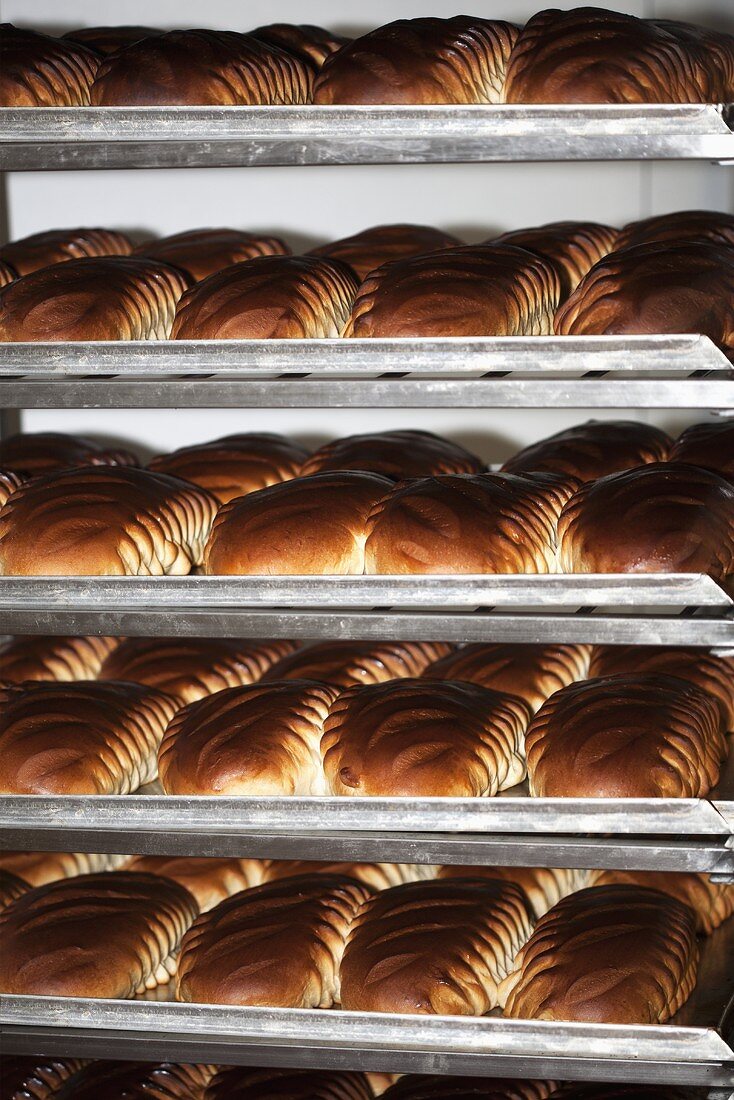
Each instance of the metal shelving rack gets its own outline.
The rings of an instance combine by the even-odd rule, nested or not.
[[[636,337],[0,344],[0,408],[235,407],[673,408],[734,414],[734,366],[706,337],[684,335]],[[734,759],[706,799],[531,799],[524,784],[493,799],[199,798],[164,797],[156,786],[127,797],[0,796],[0,846],[40,849],[416,862],[706,870],[722,882],[734,879]],[[707,576],[367,577],[0,578],[0,630],[11,632],[381,638],[683,644],[734,652],[734,600]],[[5,996],[0,1007],[7,1050],[61,1055],[261,1063],[265,1046],[269,1064],[700,1085],[722,1100],[734,1079],[734,921],[705,942],[700,981],[692,998],[669,1026],[568,1024],[489,1018],[443,1018],[175,1004],[160,998],[124,1002]],[[0,109],[0,170],[196,166],[682,159],[734,164],[734,113],[731,106],[660,105],[641,107],[569,107]]]

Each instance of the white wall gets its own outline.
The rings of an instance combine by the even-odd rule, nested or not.
[[[198,225],[215,224],[282,232],[296,247],[351,233],[373,223],[406,220],[435,224],[452,230],[468,240],[479,240],[490,231],[570,217],[621,223],[634,218],[686,207],[734,209],[734,171],[699,164],[559,164],[551,165],[471,165],[240,169],[10,174],[7,183],[9,233],[13,238],[57,225],[110,225],[142,234],[173,232]],[[28,411],[22,419],[27,430],[54,428],[129,439],[149,451],[205,438],[254,426],[317,438],[386,426],[423,426],[463,438],[479,447],[488,459],[499,460],[516,447],[584,417],[584,412],[340,411],[142,411]],[[454,14],[461,10],[521,21],[542,5],[542,0],[488,0],[465,4],[455,0],[374,0],[367,6],[343,0],[167,0],[0,0],[0,16],[5,20],[55,32],[78,26],[137,21],[164,27],[203,25],[244,30],[274,20],[315,22],[354,33],[399,17]],[[631,14],[668,16],[733,27],[734,9],[731,0],[621,0],[614,6]],[[661,423],[678,425],[682,417],[654,416]]]

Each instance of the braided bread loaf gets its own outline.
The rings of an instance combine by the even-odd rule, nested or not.
[[[446,655],[451,647],[444,643],[422,642],[363,642],[341,640],[306,646],[281,659],[263,675],[263,681],[301,679],[325,682],[337,687],[347,687],[358,684],[374,684],[403,678],[420,676],[431,663]]]
[[[113,869],[123,864],[128,857],[106,854],[25,851],[16,851],[2,850],[0,854],[0,868],[13,873],[34,887],[64,878],[69,878]]]
[[[99,65],[99,55],[77,43],[18,28],[8,23],[0,24],[0,107],[50,107],[83,106],[90,104],[90,89]]]
[[[505,866],[497,867],[484,866],[478,867],[452,865],[439,867],[437,874],[437,878],[451,880],[467,878],[481,878],[498,879],[514,883],[521,887],[537,920],[563,898],[588,885],[589,872],[583,870]]]
[[[672,212],[629,223],[619,231],[615,248],[621,249],[636,245],[645,245],[668,242],[675,244],[685,240],[707,240],[720,245],[734,246],[734,214],[708,210]]]
[[[240,891],[260,884],[263,879],[264,866],[261,860],[244,858],[174,857],[148,855],[130,857],[124,865],[125,871],[146,872],[175,881],[188,890],[195,899],[200,912],[209,910],[227,898]]]
[[[104,448],[95,442],[78,436],[54,432],[37,432],[11,435],[0,441],[0,467],[34,477],[59,470],[85,466],[108,465],[137,466],[137,460],[131,451],[119,448],[112,449]]]
[[[40,232],[6,244],[0,248],[0,259],[10,265],[20,277],[47,266],[80,258],[129,255],[133,249],[132,243],[126,235],[118,231],[98,228],[78,228],[74,229],[59,229]]]
[[[519,451],[503,465],[502,472],[524,474],[543,472],[574,478],[582,482],[593,481],[604,476],[651,462],[665,462],[669,456],[672,441],[666,433],[651,425],[633,421],[596,421],[592,420],[557,433]]]
[[[330,242],[310,250],[310,254],[339,260],[348,264],[362,282],[369,273],[387,262],[461,245],[461,241],[451,234],[428,226],[409,224],[391,224],[371,227],[349,237]]]
[[[481,460],[458,444],[429,432],[408,430],[369,433],[338,438],[322,446],[307,459],[301,468],[300,475],[305,476],[323,472],[352,470],[370,472],[398,481],[408,478],[448,474],[479,473],[485,468]]]
[[[134,253],[157,261],[166,263],[183,270],[193,284],[234,264],[269,255],[289,255],[290,249],[281,239],[268,235],[247,233],[231,229],[197,229],[146,242],[134,249]]]
[[[709,875],[679,872],[672,873],[649,871],[600,870],[592,873],[592,885],[628,884],[649,887],[677,899],[692,910],[696,916],[697,930],[704,934],[709,934],[734,914],[734,886],[712,882]]]
[[[553,266],[560,281],[562,298],[566,299],[593,265],[618,246],[617,241],[618,231],[608,226],[596,223],[568,221],[552,223],[538,227],[515,230],[487,240],[487,244],[507,244],[525,249],[545,260]]]
[[[21,683],[25,681],[69,681],[95,679],[105,658],[118,645],[118,639],[92,636],[71,637],[61,636],[17,636],[0,644],[0,682]]]

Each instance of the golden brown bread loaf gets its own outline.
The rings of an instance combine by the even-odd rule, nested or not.
[[[461,240],[453,235],[432,227],[402,223],[371,227],[351,236],[319,246],[311,250],[309,254],[340,260],[348,264],[361,281],[370,273],[387,262],[461,245]]]
[[[609,476],[584,485],[572,496],[561,513],[557,528],[559,565],[562,572],[591,573],[663,572],[706,573],[717,579],[725,579],[734,572],[734,487],[719,476],[701,468],[672,463],[655,463]]]
[[[58,229],[41,232],[8,243],[0,248],[0,258],[12,267],[19,276],[26,275],[46,266],[81,258],[129,255],[133,249],[132,243],[126,235],[118,231],[99,228],[78,228],[74,229]]]
[[[99,54],[105,56],[147,37],[153,37],[164,33],[157,29],[145,26],[135,25],[116,26],[85,27],[70,31],[62,36],[64,40],[70,40],[81,44],[95,51]]]
[[[410,337],[544,335],[553,333],[553,316],[561,300],[560,281],[554,267],[547,261],[522,248],[509,245],[477,245],[443,249],[438,252],[393,261],[372,272],[361,285],[343,333],[344,337]]]
[[[427,679],[465,681],[496,691],[519,696],[534,713],[551,694],[570,683],[586,678],[591,647],[586,645],[496,644],[480,644],[467,645],[430,665],[423,674]]]
[[[269,45],[277,47],[308,62],[318,71],[326,59],[352,40],[344,36],[336,34],[319,26],[303,24],[273,23],[261,26],[250,32],[252,37]]]
[[[105,658],[118,644],[118,639],[91,636],[83,637],[48,636],[16,636],[0,644],[0,682],[21,683],[25,681],[67,681],[95,679]]]
[[[317,104],[436,104],[499,103],[509,57],[518,35],[518,29],[509,23],[463,16],[448,19],[426,18],[397,20],[358,38],[327,59],[315,84],[313,101]]]
[[[321,749],[328,792],[337,795],[368,796],[491,796],[520,782],[525,776],[523,737],[531,712],[521,699],[467,683],[405,679],[382,684],[352,687],[344,691],[332,705],[324,726]]]
[[[80,1070],[86,1063],[80,1059],[63,1059],[38,1055],[30,1056],[15,1056],[5,1055],[0,1063],[0,1069],[2,1073],[3,1095],[8,1100],[47,1100],[58,1097],[63,1100],[64,1085],[66,1081]]]
[[[12,471],[0,470],[0,510],[7,504],[9,498],[26,480],[25,476]]]
[[[476,878],[447,881],[436,880],[405,884],[376,894],[362,905],[352,925],[341,966],[341,1005],[348,1010],[450,1015],[482,1015],[498,1005],[498,985],[507,974],[517,953],[531,933],[532,923],[525,894],[515,883]]]
[[[307,646],[297,650],[274,664],[263,676],[263,681],[301,679],[325,682],[341,688],[359,684],[381,683],[389,680],[420,676],[431,663],[450,652],[451,647],[445,643],[425,642],[363,642],[341,640]]]
[[[188,281],[182,273],[169,266],[141,258],[124,256],[80,258],[40,269],[0,289],[0,341],[10,342],[29,341],[160,340],[169,338],[178,299],[186,289]]]
[[[11,872],[0,867],[0,911],[4,909],[14,901],[31,889],[31,886],[21,878]]]
[[[516,957],[514,967],[500,988],[500,1001],[506,1016],[547,1020],[563,1020],[602,1023],[648,1024],[664,1023],[684,1004],[696,983],[698,953],[694,914],[688,907],[658,891],[638,886],[611,885],[586,888],[565,898],[539,920],[530,939]]]
[[[129,872],[111,872],[60,880],[30,891],[0,915],[0,927],[4,948],[0,958],[0,992],[19,994],[87,997],[130,998],[169,980],[175,971],[175,956],[182,937],[198,912],[193,896],[176,882],[148,874]]]
[[[508,244],[526,249],[550,263],[555,269],[560,281],[562,298],[566,298],[595,263],[617,247],[618,230],[602,224],[587,222],[568,221],[552,223],[538,227],[521,229],[505,233],[486,242],[490,244]]]
[[[365,471],[399,481],[407,478],[448,474],[479,473],[486,467],[482,460],[458,444],[429,432],[408,430],[399,430],[342,437],[323,445],[306,460],[300,472],[301,477],[323,472],[353,470]]]
[[[34,887],[64,878],[110,870],[122,864],[129,857],[117,855],[82,853],[21,851],[1,850],[0,855],[0,868],[13,873]]]
[[[213,1079],[206,1094],[206,1100],[261,1100],[266,1097],[270,1100],[371,1100],[374,1095],[369,1083],[368,1076],[359,1072],[351,1072],[331,1070],[285,1069],[260,1069],[239,1066],[222,1069]]]
[[[313,795],[324,793],[319,747],[327,713],[338,692],[337,688],[308,681],[283,681],[276,683],[226,689],[183,708],[168,726],[159,751],[160,781],[166,794],[229,795],[230,796]]]
[[[723,419],[719,421],[705,422],[691,426],[682,433],[676,441],[671,452],[671,460],[708,469],[734,482],[734,424],[731,420]]]
[[[247,233],[232,229],[191,230],[144,243],[134,250],[135,254],[172,265],[184,271],[193,284],[229,266],[261,256],[290,254],[290,248],[281,239],[268,235]]]
[[[98,679],[130,681],[158,689],[186,704],[227,688],[257,682],[274,663],[294,650],[295,644],[287,641],[262,642],[223,638],[131,638],[125,640],[109,654],[98,673]],[[2,678],[2,657],[0,653],[0,678]]]
[[[693,210],[668,213],[632,222],[623,227],[619,232],[615,248],[619,249],[637,245],[667,242],[675,243],[685,240],[708,240],[720,245],[734,246],[734,215],[718,211],[704,210]]]
[[[217,508],[215,499],[200,488],[176,478],[134,468],[114,466],[98,466],[52,473],[29,482],[12,493],[0,516],[0,575],[185,575],[200,562]]]
[[[90,104],[90,89],[99,64],[99,56],[82,45],[4,23],[0,25],[0,107],[49,107],[84,106]]]
[[[214,1070],[213,1066],[190,1064],[118,1062],[96,1061],[85,1068],[72,1079],[60,1096],[58,1100],[204,1100],[206,1087]]]
[[[494,1079],[472,1077],[416,1075],[409,1074],[400,1077],[382,1096],[386,1100],[478,1100],[546,1100],[555,1094],[556,1083],[549,1081]]]
[[[166,727],[177,709],[176,701],[161,693],[135,684],[84,681],[73,683],[32,683],[0,688],[0,793],[31,794],[128,794],[155,778],[157,750]]]
[[[374,506],[366,527],[365,572],[370,574],[479,573],[556,573],[556,523],[561,509],[571,495],[573,486],[549,474],[536,477],[489,473],[478,475],[445,475],[402,482]]]
[[[727,753],[722,717],[716,698],[692,683],[660,674],[636,674],[601,678],[571,685],[554,694],[543,706],[530,724],[525,739],[530,794],[545,797],[684,797],[704,797],[717,782],[721,763]]]
[[[698,932],[708,935],[734,913],[734,886],[712,882],[707,874],[676,872],[599,870],[591,872],[592,886],[622,884],[649,887],[675,898],[694,912]]]
[[[365,570],[365,544],[370,514],[377,503],[393,487],[391,482],[379,476],[360,472],[318,474],[307,478],[296,478],[231,501],[219,510],[204,552],[203,570],[204,574],[268,575],[326,574],[361,575]]]
[[[245,34],[209,30],[193,29],[174,31],[143,39],[104,59],[100,65],[90,92],[90,100],[93,106],[175,106],[198,105],[229,106],[239,105],[254,106],[306,103],[310,101],[313,79],[313,69],[294,55]]]
[[[589,872],[582,870],[504,866],[496,867],[477,867],[453,865],[439,867],[437,874],[438,879],[449,880],[468,878],[481,878],[498,879],[516,884],[521,888],[529,903],[536,919],[540,917],[566,896],[588,885]]]
[[[18,277],[18,273],[8,264],[5,261],[0,259],[0,287],[5,286],[14,281]]]
[[[572,477],[582,482],[592,481],[606,475],[652,462],[665,462],[669,457],[672,441],[665,432],[651,425],[633,421],[592,421],[562,431],[525,448],[517,453],[503,465],[502,471],[519,474],[546,472]]]
[[[589,677],[604,677],[642,673],[652,673],[673,676],[692,683],[714,696],[720,704],[726,731],[734,730],[734,657],[718,657],[696,647],[616,646],[597,645],[593,647],[589,668]]]
[[[182,478],[208,490],[223,504],[234,498],[296,477],[309,452],[295,441],[275,433],[259,433],[251,432],[232,435],[216,440],[187,447],[155,457],[149,464],[149,469]]]
[[[508,103],[675,103],[728,101],[732,89],[718,53],[729,54],[728,36],[709,34],[697,41],[686,24],[646,20],[599,8],[581,7],[567,11],[548,9],[533,16],[521,30],[507,67],[502,99]]]
[[[703,26],[665,19],[657,19],[650,21],[658,30],[673,37],[693,60],[706,102],[730,102],[734,93],[734,36],[730,33],[709,29]]]
[[[351,269],[339,261],[312,256],[263,256],[225,269],[195,285],[180,301],[171,333],[172,339],[294,339],[339,337],[347,320],[359,284]]]
[[[554,328],[557,335],[604,335],[672,333],[701,333],[726,350],[734,350],[734,248],[707,241],[689,240],[678,243],[661,243],[634,246],[612,253],[594,266],[556,313]]]
[[[137,458],[129,451],[121,448],[109,449],[85,438],[64,433],[50,432],[12,434],[0,442],[0,466],[33,477],[58,470],[91,465],[137,465]]]
[[[305,860],[269,860],[264,872],[264,881],[271,882],[291,877],[312,874],[325,874],[345,876],[356,879],[375,890],[382,890],[402,883],[435,877],[435,867],[430,865],[404,864],[337,862],[321,862]]]
[[[199,917],[183,941],[177,975],[178,1000],[220,1004],[237,1004],[300,1008],[329,1008],[339,1000],[339,970],[346,937],[359,906],[369,895],[369,888],[351,878],[334,875],[309,875],[268,883],[240,893]]]
[[[173,857],[148,855],[131,857],[124,865],[125,871],[145,872],[171,879],[187,889],[195,899],[200,912],[207,911],[227,898],[240,891],[260,884],[263,879],[264,866],[262,860],[245,858]]]

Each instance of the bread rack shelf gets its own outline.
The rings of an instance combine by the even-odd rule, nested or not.
[[[663,160],[676,159],[734,162],[732,105],[651,104],[641,105],[350,106],[224,107],[140,107],[0,108],[0,170],[132,168],[222,166],[493,162],[510,161]]]
[[[513,337],[210,341],[134,341],[59,343],[10,343],[0,345],[0,405],[9,408],[108,407],[417,407],[494,407],[673,408],[734,410],[734,364],[705,335],[681,335],[608,337]]]
[[[357,1012],[186,1004],[155,1000],[115,1001],[55,997],[5,996],[0,999],[0,1019],[8,1052],[102,1057],[261,1064],[265,1047],[269,1064],[407,1072],[463,1074],[709,1086],[731,1085],[734,1066],[732,999],[734,988],[734,921],[703,941],[698,983],[689,1001],[669,1024],[653,1026],[516,1020],[499,1017],[439,1017]]]

